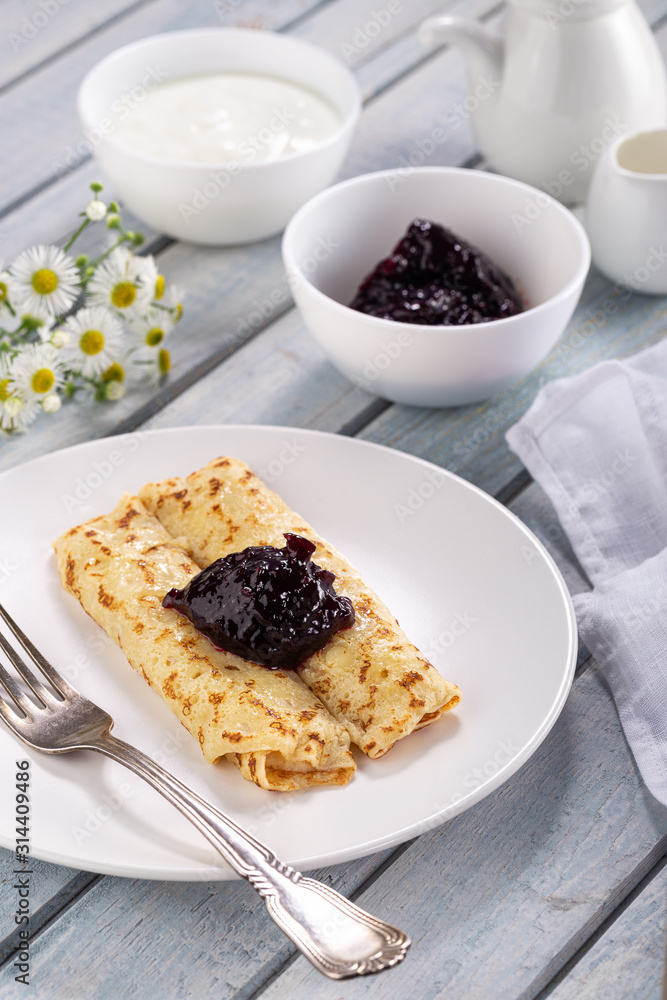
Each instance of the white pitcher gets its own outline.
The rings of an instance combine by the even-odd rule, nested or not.
[[[597,156],[624,132],[659,127],[667,123],[667,82],[663,60],[652,32],[634,0],[510,0],[503,37],[475,21],[454,17],[434,17],[422,23],[421,34],[423,42],[450,43],[461,48],[467,57],[470,91],[465,107],[470,113],[480,150],[495,170],[538,187],[567,204],[583,202]]]

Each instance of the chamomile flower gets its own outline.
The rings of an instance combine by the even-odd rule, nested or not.
[[[174,324],[179,322],[182,316],[183,310],[183,306],[184,290],[178,286],[174,285],[169,287],[160,303],[170,310],[171,317]]]
[[[174,322],[170,313],[167,309],[152,306],[140,317],[128,318],[128,325],[133,336],[133,340],[139,345],[154,348],[160,346],[173,328]]]
[[[35,418],[39,411],[39,405],[36,400],[26,399],[18,394],[12,376],[13,363],[7,354],[2,353],[0,357],[0,429],[7,431],[24,431]]]
[[[5,325],[5,321],[12,319],[12,312],[10,300],[10,293],[11,277],[8,271],[0,270],[0,324]]]
[[[126,316],[130,314],[140,314],[147,309],[151,301],[157,277],[157,270],[153,262],[148,263],[148,258],[140,258],[131,253],[125,246],[119,246],[98,266],[90,280],[88,290],[90,304],[111,308]]]
[[[23,348],[20,353],[11,362],[8,387],[25,402],[33,400],[41,401],[46,396],[57,391],[62,386],[64,379],[64,366],[57,350],[51,344],[30,344]]]
[[[34,420],[40,411],[39,403],[33,399],[27,399],[17,395],[13,395],[4,400],[0,400],[0,429],[7,431],[24,431]]]
[[[123,335],[123,326],[119,318],[107,308],[98,305],[83,308],[67,320],[63,329],[71,338],[66,350],[66,355],[70,368],[88,378],[96,378],[112,365],[122,351]]]
[[[18,310],[38,313],[45,312],[51,315],[61,314],[70,308],[80,291],[79,273],[73,260],[60,249],[53,246],[40,245],[24,252],[14,261],[9,270],[11,278],[10,295]]]
[[[150,287],[152,299],[157,297],[156,293],[160,290],[160,277],[154,258],[150,255],[135,257],[136,263],[145,284]],[[164,286],[164,277],[161,282]]]

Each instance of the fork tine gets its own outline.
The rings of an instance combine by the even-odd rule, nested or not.
[[[23,738],[20,727],[21,723],[28,721],[19,716],[7,703],[0,695],[0,715],[8,726],[18,737]]]
[[[66,699],[76,697],[77,693],[68,683],[50,664],[15,622],[4,607],[0,603],[0,616],[12,631],[15,636],[56,690]],[[12,648],[4,637],[0,633],[0,644],[10,658],[13,664],[26,682],[45,705],[50,703],[43,698],[50,698],[52,704],[54,700],[53,695],[37,680],[20,657]]]
[[[17,672],[45,707],[52,705],[59,701],[34,675],[25,662],[1,632],[0,634],[0,646],[4,651]]]
[[[0,683],[13,700],[29,719],[37,711],[37,707],[24,693],[9,672],[0,663]]]

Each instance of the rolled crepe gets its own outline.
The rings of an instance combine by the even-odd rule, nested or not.
[[[438,719],[460,701],[460,689],[445,680],[409,640],[394,617],[351,564],[238,459],[221,457],[184,479],[174,478],[144,486],[139,494],[147,509],[154,514],[174,537],[182,536],[196,561],[202,568],[219,558],[253,545],[284,546],[285,531],[308,537],[317,546],[312,560],[336,574],[335,591],[352,599],[356,618],[353,626],[336,634],[327,645],[299,666],[299,676],[339,722],[346,727],[353,742],[372,759],[384,755],[396,741]]]
[[[184,548],[136,498],[126,493],[112,513],[71,529],[54,543],[62,585],[77,598],[85,610],[122,648],[131,665],[146,679],[200,744],[205,759],[212,763],[223,757],[235,764],[244,776],[266,790],[290,790],[313,784],[347,784],[355,769],[347,731],[332,718],[315,695],[291,672],[271,671],[216,648],[185,618],[160,606],[163,595],[173,586],[182,588],[200,569]]]

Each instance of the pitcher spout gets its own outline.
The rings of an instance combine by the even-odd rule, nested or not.
[[[478,22],[470,19],[446,16],[428,18],[420,27],[419,34],[420,40],[425,44],[441,44],[448,43],[461,49],[468,60],[471,77],[490,76],[493,81],[499,83],[501,78],[504,54],[504,44],[502,38]]]

